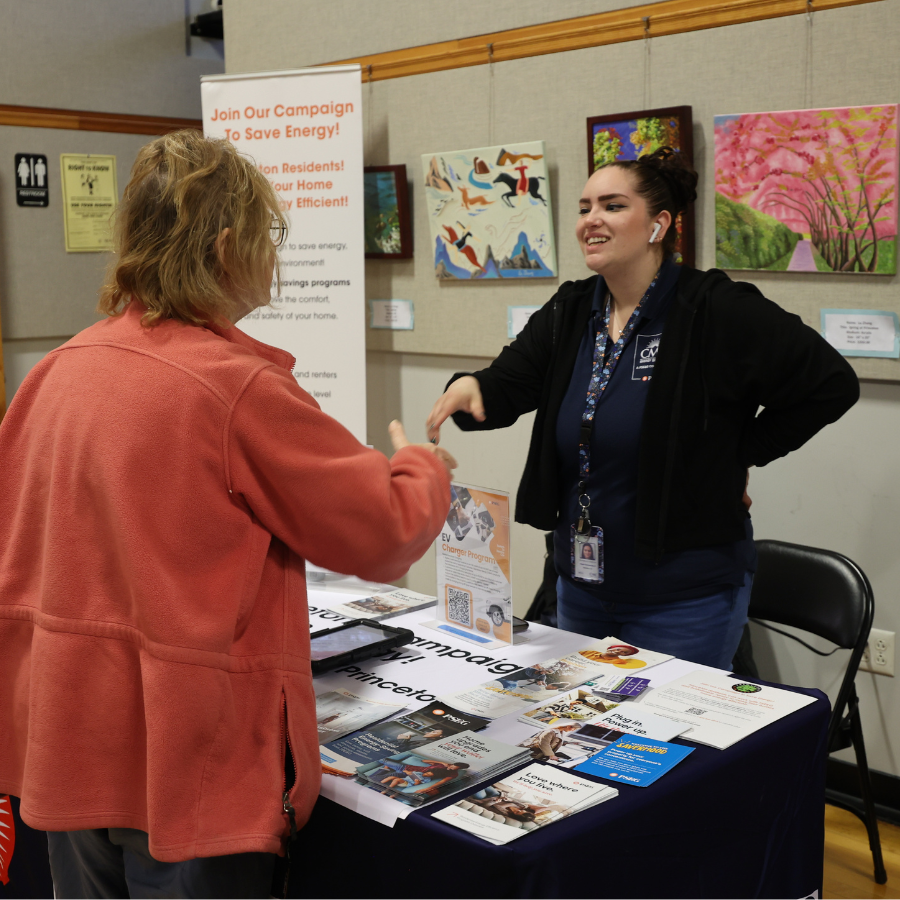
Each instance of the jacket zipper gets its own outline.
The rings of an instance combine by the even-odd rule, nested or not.
[[[289,731],[287,727],[287,710],[286,697],[283,692],[282,699],[282,707],[281,726],[283,745],[290,760],[294,776],[292,783],[288,786],[287,779],[287,770],[283,772],[282,810],[288,821],[290,832],[286,847],[286,863],[282,897],[287,899],[288,886],[291,867],[291,853],[292,847],[297,838],[296,816],[295,810],[290,801],[289,796],[290,791],[296,782],[296,766],[290,742]]]

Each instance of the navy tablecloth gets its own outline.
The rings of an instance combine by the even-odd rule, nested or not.
[[[301,831],[292,866],[288,896],[296,898],[615,897],[741,897],[806,897],[821,888],[824,836],[825,745],[830,706],[820,691],[795,689],[815,698],[815,702],[723,751],[679,741],[696,748],[690,756],[648,789],[616,784],[620,794],[614,799],[498,848],[430,817],[430,813],[459,797],[437,803],[388,828],[320,797],[309,824]],[[16,846],[7,887],[0,886],[0,897],[52,897],[45,833],[30,830],[18,818]]]
[[[700,898],[806,897],[821,888],[823,866],[826,740],[830,709],[826,695],[816,690],[792,689],[815,698],[815,702],[723,751],[675,740],[697,749],[670,772],[646,789],[617,783],[619,797],[499,847],[431,818],[430,813],[460,797],[436,803],[387,828],[321,797],[294,853],[288,896],[296,898],[364,897],[368,898],[543,897]]]

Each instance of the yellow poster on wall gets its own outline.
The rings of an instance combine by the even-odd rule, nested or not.
[[[116,157],[90,154],[61,154],[61,179],[63,200],[66,252],[98,252],[112,249],[111,216],[117,205]]]

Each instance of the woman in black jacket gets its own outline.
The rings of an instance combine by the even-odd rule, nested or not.
[[[728,669],[745,623],[755,558],[746,492],[749,466],[761,466],[796,449],[849,409],[858,398],[858,380],[849,364],[811,328],[763,297],[754,285],[733,282],[721,271],[701,272],[672,262],[676,217],[696,196],[697,175],[668,147],[640,159],[609,164],[590,176],[580,203],[576,234],[593,278],[564,284],[487,369],[454,377],[428,417],[429,436],[437,442],[440,426],[450,414],[463,431],[510,426],[521,414],[537,410],[526,467],[517,496],[516,520],[555,533],[559,627],[597,637],[614,635],[626,642]]]

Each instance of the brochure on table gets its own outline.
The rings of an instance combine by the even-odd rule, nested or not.
[[[639,787],[648,787],[693,752],[692,748],[643,737],[624,735],[588,760],[576,766],[576,771]]]
[[[350,618],[357,618],[377,621],[381,621],[421,609],[426,609],[436,605],[437,598],[404,589],[397,589],[392,591],[379,593],[366,597],[357,598],[334,606],[331,611]]]
[[[520,766],[531,757],[523,750],[470,731],[464,731],[426,745],[365,764],[357,769],[357,781],[372,790],[376,790],[398,802],[418,808],[448,795],[469,789],[476,783],[488,780]]]
[[[320,692],[316,697],[316,714],[319,743],[323,744],[340,738],[380,720],[396,715],[404,708],[403,704],[389,704],[377,700],[364,698],[357,693],[346,690]]]
[[[454,482],[451,486],[451,506],[441,533],[436,541],[437,589],[436,628],[441,632],[478,644],[513,643],[512,622],[512,593],[510,563],[510,535],[509,494]]]
[[[484,727],[486,720],[476,716],[468,716],[442,702],[437,702],[404,713],[396,717],[320,746],[320,755],[324,769],[348,776],[356,775],[360,767],[396,754],[417,750],[421,747],[448,736],[471,730],[478,730]]]
[[[719,749],[725,749],[750,734],[814,702],[814,698],[786,690],[744,682],[722,673],[716,674],[708,670],[690,672],[647,694],[640,705],[657,714],[691,726],[683,738]]]
[[[533,831],[617,796],[618,792],[615,788],[536,763],[458,801],[453,805],[432,814],[434,818],[469,832],[491,843],[500,845],[524,836]]]
[[[608,674],[611,667],[618,668],[626,661],[630,668],[647,669],[672,657],[625,644],[614,638],[606,638],[601,641],[594,641],[565,656],[543,660],[509,673],[500,675],[484,684],[443,695],[447,702],[471,713],[495,719],[520,711],[537,701],[545,701],[590,680],[601,679]]]

